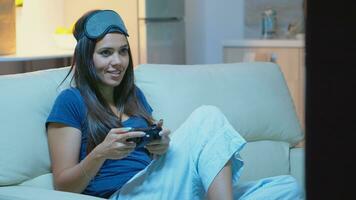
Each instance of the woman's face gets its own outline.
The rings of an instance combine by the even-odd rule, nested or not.
[[[128,43],[126,38],[123,34],[117,33],[107,33],[102,39],[97,42],[95,47],[93,56],[93,60],[96,70],[96,72],[104,87],[105,86],[114,87],[119,85],[122,79],[129,64],[129,48]]]

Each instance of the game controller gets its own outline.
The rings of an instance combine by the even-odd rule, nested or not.
[[[161,139],[161,136],[159,134],[160,131],[162,131],[162,127],[163,121],[162,119],[156,124],[154,124],[146,128],[132,128],[130,131],[130,132],[135,131],[141,131],[145,133],[145,134],[143,137],[131,138],[126,141],[132,141],[136,143],[136,148],[144,147],[147,144],[153,140],[157,140]]]

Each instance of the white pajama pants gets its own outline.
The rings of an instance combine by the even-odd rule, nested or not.
[[[131,179],[118,191],[109,199],[122,200],[196,200],[206,198],[206,192],[215,177],[229,160],[231,159],[234,191],[234,199],[252,199],[254,200],[265,199],[271,200],[280,199],[301,199],[301,192],[294,178],[290,176],[278,176],[247,183],[239,184],[238,180],[242,171],[243,163],[239,155],[240,150],[242,149],[246,142],[233,128],[219,109],[213,106],[201,106],[194,111],[188,118],[172,135],[170,146],[166,154],[153,161],[143,170],[138,173]]]

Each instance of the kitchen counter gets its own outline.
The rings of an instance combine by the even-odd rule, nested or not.
[[[5,55],[1,55],[0,58],[0,62],[9,62],[26,61],[45,60],[61,58],[68,58],[73,56],[73,51],[75,50],[57,49],[50,49],[50,50],[43,52],[18,52],[15,54]],[[1,63],[0,65],[1,67]]]
[[[240,40],[227,40],[223,41],[223,47],[304,47],[304,40],[286,40],[288,39],[282,40],[276,40],[278,39],[272,40],[257,40],[259,39],[253,40],[247,39],[244,39]]]
[[[28,72],[40,70],[45,69],[63,67],[71,65],[74,49],[70,49],[50,48],[52,49],[40,50],[34,51],[33,49],[24,51],[19,50],[15,53],[17,54],[3,55],[0,56],[0,75],[12,74]]]

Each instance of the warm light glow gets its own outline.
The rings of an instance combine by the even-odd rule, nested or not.
[[[16,7],[22,7],[23,5],[23,0],[16,0],[15,3]]]

